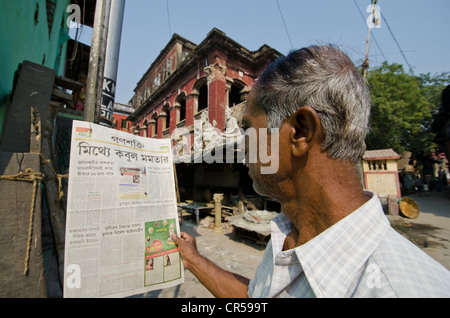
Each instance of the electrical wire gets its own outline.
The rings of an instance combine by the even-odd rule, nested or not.
[[[399,43],[393,33],[386,19],[382,13],[381,11],[381,15],[388,28],[389,31],[401,53],[409,68],[410,73],[413,74],[413,72],[412,68],[407,59]]]
[[[293,46],[287,26],[285,22],[285,20],[280,6],[278,0],[276,0],[277,5],[283,22],[288,38],[291,46],[291,49],[293,49]]]
[[[166,0],[166,4],[167,12],[168,20],[169,34],[169,38],[171,38],[172,37],[171,24],[169,9],[169,2],[170,1]]]

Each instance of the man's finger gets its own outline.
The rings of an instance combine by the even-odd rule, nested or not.
[[[178,237],[176,233],[173,233],[172,236],[173,241],[177,244],[179,243],[181,239]]]

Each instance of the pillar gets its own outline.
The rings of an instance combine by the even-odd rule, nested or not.
[[[157,138],[162,138],[163,136],[163,130],[164,126],[165,116],[164,116],[160,114],[157,118],[157,133],[156,131]]]
[[[156,119],[152,118],[149,123],[148,128],[148,133],[149,131],[148,136],[151,137],[156,137],[156,133],[157,133],[155,129],[156,125]]]
[[[144,125],[141,127],[140,128],[139,136],[146,137],[147,137],[147,127],[148,126]]]
[[[170,135],[177,127],[177,121],[178,115],[177,108],[174,106],[173,106],[169,108],[170,118]]]
[[[224,195],[224,194],[219,193],[215,193],[213,197],[215,204],[215,222],[214,233],[223,233],[223,230],[221,224],[221,218],[222,202]]]
[[[226,121],[225,116],[225,111],[227,104],[226,84],[226,80],[225,76],[227,67],[221,63],[225,63],[220,60],[212,65],[208,66],[204,69],[208,76],[208,93],[209,101],[208,105],[209,113],[209,119],[212,124],[214,119],[217,123],[217,128],[223,131],[224,130]]]
[[[186,112],[185,127],[187,127],[193,125],[194,125],[195,105],[195,96],[194,94],[190,94],[186,96]]]

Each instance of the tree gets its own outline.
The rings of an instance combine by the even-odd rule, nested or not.
[[[450,116],[450,101],[449,103],[450,95],[450,72],[446,72],[444,73],[438,74],[432,77],[430,74],[421,74],[420,78],[423,92],[425,96],[432,105],[433,121],[430,125],[431,129],[436,135],[434,140],[438,145],[437,153],[445,152],[447,159],[450,160],[450,142],[448,139],[448,128]]]
[[[419,77],[420,85],[423,93],[425,97],[428,101],[430,103],[432,112],[437,111],[441,106],[441,96],[443,91],[446,86],[450,84],[450,72],[444,72],[433,76],[429,73],[425,74],[421,74]]]
[[[433,142],[434,135],[430,130],[432,103],[425,96],[423,87],[424,79],[405,73],[402,65],[384,62],[382,65],[368,72],[367,79],[371,93],[372,107],[370,121],[370,130],[366,140],[368,149],[376,149],[393,148],[397,153],[401,154],[406,151],[411,151],[414,158],[421,161],[430,156],[436,146]]]

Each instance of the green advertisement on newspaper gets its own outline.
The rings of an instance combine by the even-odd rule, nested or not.
[[[176,232],[176,219],[168,219],[166,220],[160,220],[145,223],[145,286],[148,286],[163,283],[181,278],[181,260],[179,254],[177,245],[172,241],[172,234]]]

